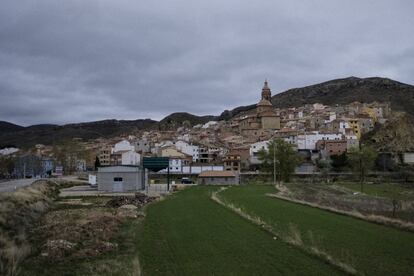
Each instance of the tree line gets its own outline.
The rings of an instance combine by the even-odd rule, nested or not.
[[[378,160],[378,153],[372,146],[360,144],[360,145],[352,148],[342,155],[336,155],[323,159],[319,159],[316,164],[321,174],[326,175],[332,171],[353,171],[358,177],[361,184],[361,191],[363,191],[363,184],[366,180],[367,173],[374,169]],[[281,139],[270,140],[267,146],[267,150],[263,149],[259,151],[259,159],[262,163],[261,166],[261,170],[271,175],[275,182],[289,182],[291,177],[295,170],[304,160],[304,159],[291,144]]]

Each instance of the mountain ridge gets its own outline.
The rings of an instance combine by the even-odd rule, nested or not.
[[[279,93],[272,96],[272,102],[274,106],[279,108],[298,107],[306,104],[321,103],[326,105],[341,104],[348,104],[355,101],[364,102],[390,102],[392,109],[406,112],[412,117],[414,117],[414,86],[400,82],[387,78],[376,77],[360,78],[352,76],[351,77],[335,79],[316,84],[306,86],[298,88],[293,88]],[[254,104],[250,105],[237,107],[231,110],[227,110],[220,114],[219,119],[227,119],[249,110],[253,109],[257,105]],[[338,98],[338,93],[342,96]]]
[[[125,133],[132,130],[170,130],[184,125],[191,126],[205,123],[212,120],[228,120],[237,115],[255,108],[256,104],[240,106],[230,110],[225,110],[218,116],[209,115],[199,116],[184,112],[175,112],[158,121],[149,119],[123,120],[110,119],[91,122],[72,123],[63,125],[44,124],[24,127],[0,120],[0,148],[8,145],[23,146],[30,146],[38,143],[49,144],[72,138],[93,139],[101,137],[108,138]],[[390,102],[392,110],[405,111],[411,119],[414,118],[414,86],[386,78],[377,77],[361,78],[351,76],[351,77],[336,79],[299,88],[293,88],[272,96],[272,102],[274,106],[280,108],[297,107],[307,104],[320,103],[328,105],[341,104],[348,104],[355,101],[364,102]]]

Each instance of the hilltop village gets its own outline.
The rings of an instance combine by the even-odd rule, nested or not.
[[[311,159],[343,154],[349,149],[357,145],[361,135],[373,130],[375,123],[384,124],[392,113],[387,103],[379,103],[363,104],[356,102],[349,105],[326,106],[321,104],[311,104],[296,108],[280,109],[274,108],[271,99],[271,90],[266,80],[262,89],[259,100],[255,109],[241,114],[228,121],[211,121],[203,125],[199,124],[192,127],[180,127],[175,131],[156,131],[144,132],[141,137],[129,136],[120,141],[100,141],[99,157],[100,165],[138,164],[142,156],[158,156],[170,158],[170,171],[177,173],[188,173],[191,167],[211,165],[222,166],[224,170],[237,171],[254,169],[260,162],[257,157],[259,150],[267,148],[267,144],[271,139],[280,138],[288,142]]]
[[[93,140],[71,139],[51,145],[38,144],[30,149],[5,148],[0,151],[0,193],[6,227],[0,228],[9,255],[0,259],[4,267],[16,260],[16,253],[32,244],[34,253],[26,253],[22,269],[41,271],[35,275],[44,275],[45,268],[55,272],[47,275],[61,275],[79,268],[72,264],[83,263],[81,275],[89,275],[94,264],[99,275],[132,275],[141,270],[141,260],[149,275],[170,274],[172,265],[190,262],[173,256],[191,256],[198,263],[206,258],[206,267],[211,267],[211,252],[220,252],[212,263],[222,262],[222,267],[229,267],[223,258],[231,257],[239,260],[252,251],[246,260],[265,261],[259,267],[264,267],[293,248],[299,254],[295,261],[290,252],[285,263],[297,263],[311,252],[318,252],[309,257],[325,266],[330,265],[350,274],[367,271],[367,275],[388,274],[408,275],[412,268],[411,251],[413,243],[410,231],[414,231],[414,208],[412,178],[414,155],[407,138],[413,137],[411,126],[399,129],[402,113],[390,110],[389,103],[358,103],[329,106],[318,103],[289,108],[276,108],[269,84],[265,81],[256,105],[226,120],[212,121],[207,118],[201,125],[187,119],[177,124],[177,120],[167,119],[168,130],[134,130],[110,139],[102,137]],[[397,162],[383,144],[402,144],[402,160]],[[318,240],[325,239],[335,247],[327,254],[318,242],[314,242],[314,231]],[[342,260],[344,250],[351,252],[360,262],[356,268],[347,256]],[[229,275],[244,265],[240,262],[223,274],[213,269],[210,274]],[[7,233],[22,233],[32,234],[22,241]],[[239,248],[233,247],[247,237],[264,238],[243,243]],[[133,254],[146,254],[130,268]],[[111,265],[117,260],[116,267],[129,269],[114,272]],[[180,274],[194,274],[192,267]],[[171,252],[171,245],[183,251]],[[403,238],[400,243],[396,243],[397,234]],[[369,247],[372,254],[361,253]],[[377,263],[385,263],[387,267],[377,267]],[[270,268],[268,275],[274,274],[274,266]],[[245,244],[257,246],[252,249],[246,248]],[[23,223],[28,217],[35,222]],[[275,246],[266,251],[264,245]],[[206,274],[204,268],[197,274]],[[156,258],[160,254],[168,258]],[[377,135],[383,129],[385,134]],[[304,275],[312,274],[302,270]]]
[[[144,157],[150,156],[169,157],[169,172],[177,174],[197,174],[203,171],[256,171],[261,164],[257,153],[262,149],[266,150],[269,140],[280,138],[291,144],[304,158],[301,166],[297,168],[296,172],[312,172],[316,170],[315,160],[325,159],[333,155],[339,156],[351,148],[357,146],[362,135],[371,131],[376,124],[385,124],[392,114],[388,103],[362,103],[356,102],[346,105],[327,106],[318,103],[283,109],[273,107],[271,99],[271,90],[266,80],[259,96],[256,108],[239,114],[228,121],[213,121],[192,126],[186,122],[175,130],[165,131],[155,130],[136,133],[130,133],[111,139],[101,139],[85,142],[77,138],[63,146],[52,146],[38,145],[28,153],[23,154],[16,149],[3,149],[0,154],[20,156],[13,172],[18,176],[53,174],[57,166],[66,173],[93,170],[97,162],[101,166],[140,165]]]

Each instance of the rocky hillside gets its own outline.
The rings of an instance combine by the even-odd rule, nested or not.
[[[298,88],[291,89],[273,96],[272,101],[273,105],[280,108],[305,106],[305,104],[322,103],[327,105],[342,104],[347,104],[355,101],[364,102],[371,102],[375,101],[380,102],[390,102],[392,110],[404,111],[414,117],[414,86],[398,82],[390,79],[374,77],[372,78],[366,78],[348,77],[350,78],[337,79],[314,85]],[[219,117],[221,119],[227,119],[249,109],[253,109],[256,105],[250,105],[236,108],[230,111],[223,112]]]
[[[227,120],[239,114],[253,109],[257,105],[251,105],[238,107],[232,110],[226,110],[219,116],[198,116],[183,112],[174,113],[166,117],[159,122],[150,119],[140,120],[107,120],[95,122],[63,125],[39,125],[24,127],[5,122],[0,122],[0,147],[11,146],[21,147],[26,146],[31,146],[38,143],[49,144],[66,139],[75,138],[92,139],[100,137],[111,137],[137,130],[147,130],[151,129],[170,130],[184,125],[189,126],[205,123],[211,120]],[[354,101],[365,102],[390,102],[392,110],[405,111],[409,116],[408,120],[414,119],[414,86],[383,78],[363,78],[349,77],[300,88],[291,89],[273,96],[272,101],[275,106],[281,108],[301,106],[318,102],[328,105],[341,104],[347,104]]]
[[[377,126],[372,132],[368,133],[363,137],[363,141],[368,144],[372,145],[379,150],[385,152],[389,152],[400,153],[414,151],[414,130],[412,122],[405,113],[397,113],[386,125],[382,126]]]
[[[218,119],[214,116],[197,116],[189,113],[183,112],[176,112],[178,113],[173,113],[161,120],[158,124],[160,130],[168,130],[175,129],[181,126],[189,126],[187,127],[193,126],[199,124],[203,124],[209,121]]]
[[[47,145],[60,142],[67,139],[76,138],[81,138],[85,140],[94,139],[101,137],[106,138],[114,137],[123,134],[127,134],[135,131],[156,129],[163,130],[175,129],[180,126],[184,125],[191,126],[198,124],[203,124],[217,117],[211,116],[198,116],[182,112],[184,113],[174,113],[166,117],[159,122],[150,119],[140,120],[107,120],[92,122],[74,124],[58,125],[35,125],[27,127],[20,126],[5,122],[0,122],[0,148],[12,146],[17,147],[29,147],[38,144],[43,144]]]

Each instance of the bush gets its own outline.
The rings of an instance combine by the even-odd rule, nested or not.
[[[54,182],[38,181],[28,187],[20,189],[13,193],[0,194],[0,275],[16,275],[18,272],[18,267],[20,263],[30,252],[30,246],[27,237],[27,231],[33,224],[37,220],[47,211],[53,199],[58,196],[60,186]],[[68,185],[66,182],[64,185]]]

